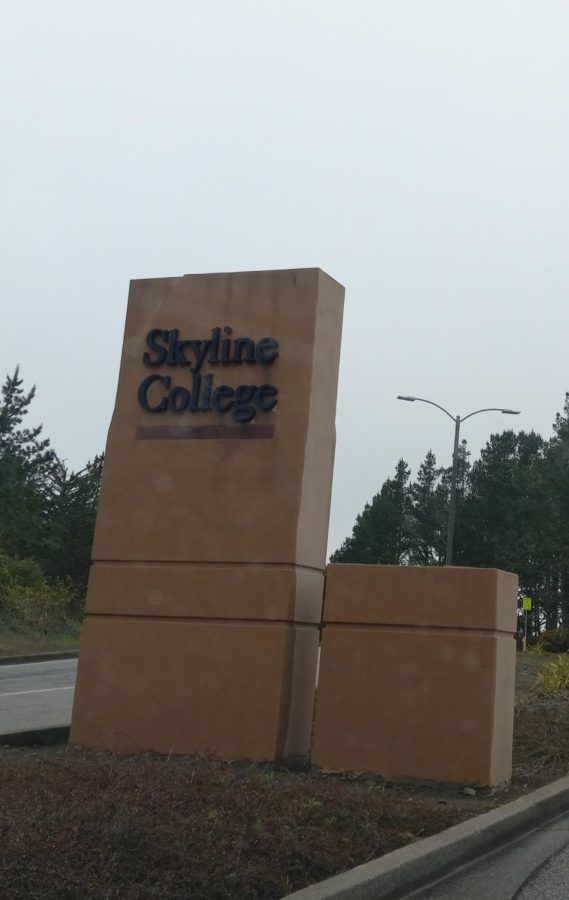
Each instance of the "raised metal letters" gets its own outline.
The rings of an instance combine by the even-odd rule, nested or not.
[[[203,365],[270,365],[279,357],[279,344],[273,337],[264,337],[257,341],[247,337],[232,338],[233,328],[226,326],[213,328],[209,339],[181,339],[178,329],[151,329],[146,336],[147,351],[143,354],[142,363],[151,368],[162,366],[187,367],[192,376],[189,386],[175,385],[171,375],[154,373],[142,379],[138,392],[138,403],[148,413],[216,411],[223,414],[229,413],[238,424],[247,424],[254,419],[258,411],[269,412],[277,405],[278,389],[270,384],[253,385],[243,384],[235,388],[226,385],[214,386],[214,375],[201,373]]]

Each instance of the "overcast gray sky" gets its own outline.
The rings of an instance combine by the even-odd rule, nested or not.
[[[398,392],[428,397],[463,415],[481,406],[507,405],[524,410],[515,421],[492,413],[469,420],[463,432],[475,454],[490,433],[512,425],[546,434],[569,386],[567,363],[569,95],[569,5],[566,0],[303,0],[159,0],[0,0],[1,228],[0,302],[2,307],[1,375],[20,364],[26,383],[38,385],[33,418],[42,422],[58,453],[76,468],[103,448],[113,404],[129,279],[199,272],[320,266],[347,287],[337,423],[338,436],[330,540],[331,550],[350,532],[356,514],[404,456],[415,470],[429,446],[448,464],[453,424],[434,408],[397,402]]]

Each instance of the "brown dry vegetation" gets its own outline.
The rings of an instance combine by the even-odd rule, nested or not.
[[[405,794],[386,793],[378,784],[354,784],[297,774],[231,766],[211,760],[192,759],[124,758],[67,751],[58,755],[5,759],[0,770],[0,789],[3,800],[0,835],[0,895],[5,898],[185,898],[221,900],[228,898],[277,898],[309,882],[316,881],[460,820],[462,812],[418,797],[410,802]]]
[[[63,747],[42,749],[5,749],[0,752],[0,897],[4,900],[89,900],[93,898],[160,898],[164,900],[270,900],[363,862],[513,798],[522,791],[567,773],[569,760],[569,701],[540,695],[532,687],[539,659],[529,654],[520,662],[516,719],[515,777],[508,791],[464,796],[458,787],[427,785],[388,785],[372,779],[331,777],[258,766],[238,766],[204,758],[123,757],[74,751]]]
[[[534,788],[569,774],[569,692],[549,694],[535,688],[535,680],[540,669],[556,657],[533,651],[523,655],[518,654],[518,665],[516,683],[516,704],[514,726],[514,752],[512,785],[516,788]]]
[[[30,629],[23,629],[16,631],[0,631],[0,658],[22,655],[51,652],[68,651],[76,651],[79,643],[79,624],[70,623],[65,631],[50,633],[45,633],[34,631]]]

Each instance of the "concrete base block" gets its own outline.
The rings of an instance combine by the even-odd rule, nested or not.
[[[81,637],[79,666],[70,739],[72,744],[122,752],[149,751],[181,754],[190,753],[213,754],[228,759],[277,760],[309,753],[318,647],[317,626],[267,622],[189,620],[88,616]]]
[[[321,662],[316,713],[313,761],[316,766],[333,771],[370,771],[390,779],[408,777],[449,782],[477,782],[494,785],[507,781],[511,775],[515,662],[516,576],[494,570],[335,565],[328,569]]]
[[[86,614],[193,619],[197,618],[247,620],[267,620],[316,624],[321,622],[324,581],[324,571],[291,565],[208,563],[148,563],[130,562],[94,563],[91,568],[86,606]]]

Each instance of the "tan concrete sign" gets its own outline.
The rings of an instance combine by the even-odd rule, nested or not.
[[[136,281],[131,284],[116,404],[108,437],[70,739],[76,744],[125,750],[157,750],[167,752],[213,752],[226,757],[270,759],[306,753],[309,748],[334,449],[334,424],[344,288],[319,269],[200,275]]]
[[[314,732],[313,763],[326,770],[372,772],[393,780],[407,777],[452,782],[476,782],[494,785],[507,781],[511,777],[516,643],[518,578],[514,574],[494,569],[365,565],[333,565],[328,568],[320,673]]]

